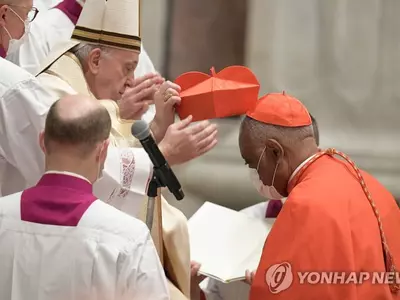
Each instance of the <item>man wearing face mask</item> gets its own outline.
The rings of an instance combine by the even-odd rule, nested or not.
[[[346,155],[334,149],[319,150],[313,135],[312,122],[306,107],[298,100],[284,93],[266,95],[259,100],[255,108],[248,112],[241,125],[239,140],[241,154],[248,167],[256,171],[262,183],[259,191],[276,199],[288,197],[266,240],[261,259],[251,287],[250,300],[272,299],[335,299],[399,299],[399,286],[394,281],[375,285],[371,280],[366,280],[361,285],[351,281],[345,284],[330,284],[308,281],[300,282],[298,272],[341,272],[358,274],[365,272],[394,272],[399,270],[400,252],[400,241],[397,236],[400,226],[400,212],[392,195],[373,177],[356,166]]]
[[[0,29],[1,27],[0,36],[0,42],[3,44],[6,39],[8,42],[7,50],[6,48],[0,46],[0,56],[4,58],[6,54],[16,52],[23,43],[27,34],[28,34],[30,22],[34,20],[38,12],[37,9],[32,7],[32,0],[22,0],[17,2],[11,1],[17,4],[10,4],[10,1],[4,0],[0,0]]]
[[[250,290],[250,286],[245,282],[234,282],[227,284],[225,284],[217,280],[211,278],[207,278],[201,282],[200,286],[203,293],[202,298],[204,300],[237,300],[248,299]],[[282,208],[283,204],[286,200],[286,198],[276,200],[268,198],[268,195],[261,195],[267,199],[267,201],[253,205],[242,210],[243,213],[249,216],[262,219],[269,218],[276,218]],[[312,121],[313,134],[318,147],[319,145],[319,132],[318,125],[314,117],[310,114]],[[257,175],[256,177],[252,176],[252,180],[255,187],[260,191],[265,189],[258,188],[262,183]],[[254,272],[247,271],[247,277],[254,276]]]
[[[35,186],[24,191],[0,199],[0,299],[22,300],[27,299],[47,300],[94,299],[169,299],[166,278],[148,229],[144,223],[123,213],[109,205],[97,199],[92,192],[92,184],[97,180],[99,169],[103,168],[107,153],[111,123],[108,111],[95,100],[84,96],[68,96],[54,103],[49,110],[44,131],[39,138],[41,147],[45,155],[46,172]]]

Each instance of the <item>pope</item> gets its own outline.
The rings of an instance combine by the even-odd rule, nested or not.
[[[268,94],[260,99],[255,107],[249,111],[240,128],[239,144],[242,157],[252,172],[259,176],[259,191],[273,199],[288,197],[265,243],[261,259],[252,283],[249,300],[274,299],[351,299],[400,299],[399,285],[394,282],[375,284],[369,279],[362,284],[332,284],[300,282],[298,272],[356,272],[395,272],[399,270],[400,252],[400,242],[398,235],[400,228],[400,212],[393,197],[373,176],[358,168],[348,156],[334,149],[319,150],[313,137],[312,122],[306,107],[298,100],[286,94]]]

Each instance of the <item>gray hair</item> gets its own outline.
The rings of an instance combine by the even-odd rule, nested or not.
[[[267,139],[274,139],[287,145],[292,144],[297,144],[305,139],[310,137],[314,137],[313,126],[311,125],[307,126],[295,127],[286,127],[268,124],[263,123],[246,116],[241,125],[241,129],[249,130],[256,139],[264,142]]]
[[[73,47],[70,51],[72,53],[77,57],[82,66],[85,66],[86,64],[87,59],[91,51],[95,50],[96,49],[100,49],[102,53],[106,53],[110,52],[110,47],[105,46],[96,44],[93,44],[82,42],[77,45]]]

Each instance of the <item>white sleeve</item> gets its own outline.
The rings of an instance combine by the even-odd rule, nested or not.
[[[24,41],[18,51],[7,56],[7,60],[8,60],[18,65],[30,73],[36,75],[40,68],[40,66],[53,48],[58,43],[68,41],[73,33],[74,25],[68,17],[59,9],[49,9],[51,10],[40,11],[35,19],[31,24],[28,36]]]
[[[0,151],[6,161],[14,166],[26,180],[27,186],[31,186],[37,183],[44,170],[44,156],[39,146],[39,135],[44,126],[47,113],[53,101],[52,97],[45,91],[34,77],[26,76],[26,79],[17,83],[0,96]]]
[[[94,192],[97,197],[122,211],[130,215],[137,217],[141,211],[142,205],[145,198],[150,175],[152,174],[152,164],[147,154],[143,148],[124,148],[109,146],[107,158],[104,166],[102,178],[94,184]]]
[[[149,73],[153,73],[157,72],[148,54],[144,48],[142,43],[142,47],[141,52],[139,58],[139,62],[137,67],[135,71],[135,77],[138,77],[143,76]],[[154,119],[155,115],[155,107],[154,105],[150,105],[150,106],[146,113],[142,116],[142,120],[147,121],[145,122],[149,123]]]
[[[138,240],[135,249],[131,254],[129,261],[130,262],[125,264],[127,270],[122,274],[126,274],[128,289],[128,294],[126,299],[145,300],[149,299],[154,300],[166,300],[170,299],[169,291],[166,277],[154,244],[149,231],[145,226],[146,233],[143,239]]]
[[[223,299],[219,291],[219,284],[220,284],[217,280],[210,278],[206,278],[200,283],[200,287],[204,294],[206,298],[206,300],[226,300],[228,299]]]

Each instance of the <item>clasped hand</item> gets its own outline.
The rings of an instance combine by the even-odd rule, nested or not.
[[[118,102],[119,110],[120,115],[122,119],[131,120],[140,120],[143,115],[148,111],[149,105],[154,104],[154,100],[155,94],[161,85],[165,80],[158,74],[149,73],[145,76],[139,77],[129,82],[124,93],[121,98]]]
[[[175,107],[179,105],[181,101],[179,94],[181,90],[179,86],[169,81],[166,81],[157,74],[148,74],[134,80],[126,90],[118,104],[121,118],[123,119],[136,120],[141,119],[142,115],[148,110],[149,105],[155,104],[156,110],[156,115],[150,126],[156,141],[161,141],[158,146],[171,166],[184,163],[201,155],[212,149],[217,143],[217,126],[207,121],[191,124],[192,116],[174,124],[175,116]]]

